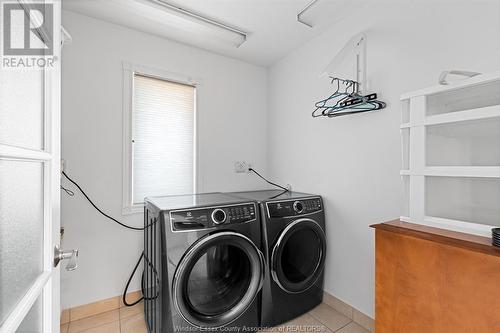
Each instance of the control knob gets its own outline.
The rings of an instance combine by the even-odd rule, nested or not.
[[[221,224],[225,222],[227,217],[225,211],[221,209],[216,209],[212,212],[211,216],[212,220],[215,224]]]
[[[304,211],[304,207],[302,203],[302,202],[299,201],[295,201],[293,205],[293,208],[296,213],[300,214]]]

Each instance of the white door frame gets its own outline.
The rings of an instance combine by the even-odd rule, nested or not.
[[[0,333],[6,333],[15,332],[40,295],[42,295],[42,311],[43,333],[59,333],[60,327],[60,280],[59,267],[54,268],[53,264],[54,254],[54,246],[59,244],[60,238],[60,161],[61,147],[60,142],[61,136],[60,107],[61,49],[61,4],[60,0],[47,1],[53,4],[54,12],[54,53],[55,59],[53,68],[44,71],[44,99],[43,103],[44,113],[44,149],[40,151],[0,144],[0,159],[11,160],[27,160],[43,163],[44,201],[43,242],[43,271],[34,282],[27,292],[19,301],[0,327]]]

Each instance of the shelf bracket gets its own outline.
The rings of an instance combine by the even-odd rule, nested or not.
[[[338,76],[335,73],[338,67],[347,59],[352,57],[356,57],[356,72],[354,80],[356,80],[359,84],[359,89],[360,93],[367,92],[366,73],[366,34],[362,32],[351,38],[321,73],[319,77],[326,77],[324,76],[334,77]]]

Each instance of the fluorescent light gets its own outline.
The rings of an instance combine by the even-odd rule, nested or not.
[[[297,15],[297,21],[303,24],[312,28],[313,26],[313,22],[309,17],[309,19],[304,16],[306,16],[306,12],[310,11],[311,8],[316,4],[318,0],[313,0],[307,4]]]
[[[359,11],[359,10],[370,2],[369,0],[311,0],[297,15],[297,21],[311,28],[314,28],[338,22]]]
[[[247,33],[238,29],[216,21],[168,3],[162,0],[135,0],[136,2],[147,5],[161,11],[162,16],[154,15],[151,19],[167,25],[173,29],[178,30],[205,38],[215,39],[238,48],[246,41]]]

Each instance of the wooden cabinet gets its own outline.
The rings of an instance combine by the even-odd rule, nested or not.
[[[376,230],[376,298],[375,325],[377,333],[396,332],[410,333],[414,332],[431,333],[462,332],[481,333],[500,332],[500,249],[492,246],[489,238],[466,234],[398,221],[372,225]]]

